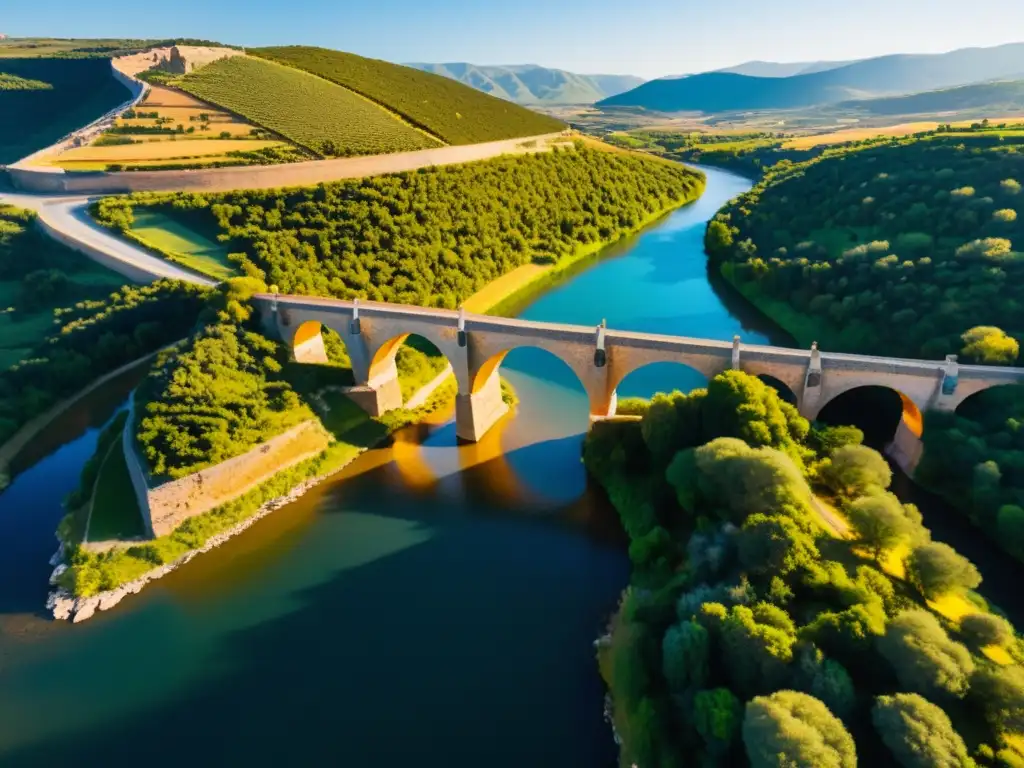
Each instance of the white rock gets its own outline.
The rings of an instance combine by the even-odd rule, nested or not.
[[[75,603],[75,613],[72,622],[77,623],[87,620],[93,616],[99,603],[99,599],[94,596],[89,598],[79,598]]]
[[[49,584],[53,586],[57,585],[60,577],[64,573],[68,570],[68,566],[66,564],[60,563],[54,569],[49,578]]]
[[[56,597],[52,610],[54,619],[59,620],[66,620],[70,618],[74,610],[76,601],[65,597]]]
[[[64,545],[65,544],[61,543],[55,553],[50,557],[49,564],[52,566],[56,566],[63,562],[65,553],[64,549]]]
[[[123,587],[103,593],[99,598],[98,605],[98,609],[102,611],[114,607],[128,594]]]

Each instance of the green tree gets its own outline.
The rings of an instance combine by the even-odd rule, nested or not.
[[[998,508],[996,528],[998,534],[1006,547],[1020,556],[1024,556],[1024,508],[1017,505],[1007,504]]]
[[[906,565],[908,578],[927,599],[934,599],[944,594],[965,589],[973,589],[981,583],[981,577],[975,566],[968,560],[947,544],[939,542],[930,542],[914,548],[907,560]]]
[[[1019,355],[1019,344],[1017,340],[1007,335],[1002,329],[991,326],[977,326],[965,332],[962,336],[963,346],[960,353],[968,359],[974,362],[991,365],[1008,365],[1013,363]]]
[[[971,696],[976,705],[984,712],[991,725],[999,731],[1024,731],[1024,668],[1017,666],[1000,667],[987,665],[979,668],[971,679]]]
[[[835,717],[821,701],[803,693],[782,690],[767,696],[753,698],[747,705],[742,729],[743,739],[752,768],[787,768],[801,766],[820,768],[855,768],[857,761],[854,741],[839,719]]]
[[[891,483],[892,473],[890,466],[878,452],[866,446],[852,444],[840,447],[832,454],[830,462],[821,470],[821,478],[833,491],[851,499],[873,489],[887,489]]]
[[[837,661],[827,658],[821,650],[808,643],[803,643],[798,651],[794,684],[796,689],[820,699],[834,714],[845,718],[852,710],[857,700],[853,682],[845,667]]]
[[[971,646],[977,649],[990,645],[1004,645],[1010,642],[1014,637],[1014,628],[1007,620],[994,614],[986,613],[973,613],[962,617],[960,624],[960,633]]]
[[[846,514],[861,543],[870,549],[876,560],[880,560],[883,553],[910,539],[914,528],[898,499],[890,494],[875,494],[859,498],[846,508]]]
[[[705,238],[705,247],[708,253],[713,255],[727,252],[733,246],[733,237],[728,225],[714,218],[708,225]]]
[[[743,706],[737,697],[727,688],[716,688],[699,691],[694,698],[694,726],[704,742],[707,752],[716,758],[720,758],[726,755],[738,736],[743,718]]]
[[[691,689],[699,689],[706,683],[710,670],[710,643],[707,629],[695,621],[687,620],[674,625],[667,630],[662,645],[662,659],[663,673],[672,693],[680,694]]]
[[[903,687],[926,696],[948,696],[962,698],[967,692],[974,667],[970,654],[966,648],[950,639],[932,613],[922,610],[905,611],[890,621],[885,635],[878,639],[879,651],[889,662]]]
[[[974,761],[970,758],[963,740],[955,730],[949,718],[942,709],[919,695],[903,693],[890,696],[879,696],[872,710],[872,721],[877,732],[899,765],[905,768],[974,768]]]
[[[767,604],[757,604],[753,608],[741,605],[732,607],[720,626],[721,641],[720,650],[722,667],[733,683],[733,688],[739,693],[747,695],[776,688],[786,679],[796,637],[792,623],[783,611]]]
[[[762,575],[785,575],[819,558],[819,553],[812,537],[791,518],[778,515],[772,517],[756,512],[747,518],[737,536],[737,549],[741,565],[749,572]]]

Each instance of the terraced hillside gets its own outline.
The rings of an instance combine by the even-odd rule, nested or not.
[[[0,163],[11,163],[52,143],[68,133],[90,122],[129,98],[129,91],[112,77],[109,60],[98,58],[0,58],[0,79],[10,84],[19,83],[19,87],[0,87]]]
[[[238,56],[216,61],[174,81],[174,85],[200,98],[225,108],[312,151],[325,156],[369,155],[421,149],[440,146],[440,142],[408,124],[381,107],[343,87],[300,70],[258,58]]]
[[[477,91],[447,78],[407,67],[327,49],[302,46],[250,49],[250,54],[305,71],[350,89],[384,106],[449,144],[461,145],[558,132],[566,127],[560,121]]]

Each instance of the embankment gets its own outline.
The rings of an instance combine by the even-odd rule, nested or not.
[[[557,133],[462,146],[453,146],[367,157],[357,157],[263,166],[248,166],[167,171],[108,172],[66,172],[60,169],[35,167],[21,163],[7,167],[8,174],[15,188],[30,193],[63,193],[83,195],[96,195],[151,191],[215,192],[242,189],[267,189],[295,186],[310,186],[322,183],[484,160],[507,154],[520,154],[549,151],[552,141],[564,138],[564,134]]]

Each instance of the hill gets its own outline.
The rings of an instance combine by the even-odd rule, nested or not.
[[[729,67],[719,69],[714,71],[755,77],[772,78],[792,77],[796,75],[809,74],[838,68],[855,62],[852,61],[825,61],[784,63],[753,60]]]
[[[1001,113],[1024,109],[1024,80],[1013,80],[981,83],[902,96],[850,101],[841,103],[839,107],[863,110],[876,115],[904,115],[924,113],[938,113],[971,110],[987,110]]]
[[[199,98],[225,108],[316,153],[326,156],[367,155],[421,149],[438,146],[440,142],[404,122],[396,115],[343,87],[300,70],[263,59],[246,56],[234,56],[215,61],[173,81],[176,86]]]
[[[532,112],[522,107],[480,92],[448,78],[395,64],[322,48],[298,46],[249,49],[250,54],[307,72],[347,88],[402,116],[407,121],[449,144],[459,145],[552,133],[565,129],[565,125],[556,119]]]
[[[590,104],[631,89],[645,82],[642,78],[626,75],[584,75],[536,65],[484,66],[461,62],[435,64],[429,63],[411,63],[406,66],[450,78],[494,96],[521,104]]]
[[[727,72],[711,72],[680,79],[651,81],[631,91],[599,102],[599,106],[628,106],[669,112],[678,111],[716,112],[742,110],[797,108],[838,102],[875,95],[892,95],[959,86],[975,82],[1024,76],[1024,42],[991,48],[963,49],[943,54],[911,55],[899,54],[868,59],[825,71],[784,77],[755,77]]]
[[[128,99],[129,91],[112,77],[109,60],[101,58],[0,58],[0,83],[20,84],[16,87],[0,87],[0,163],[12,163],[54,142],[74,130],[87,124]]]

